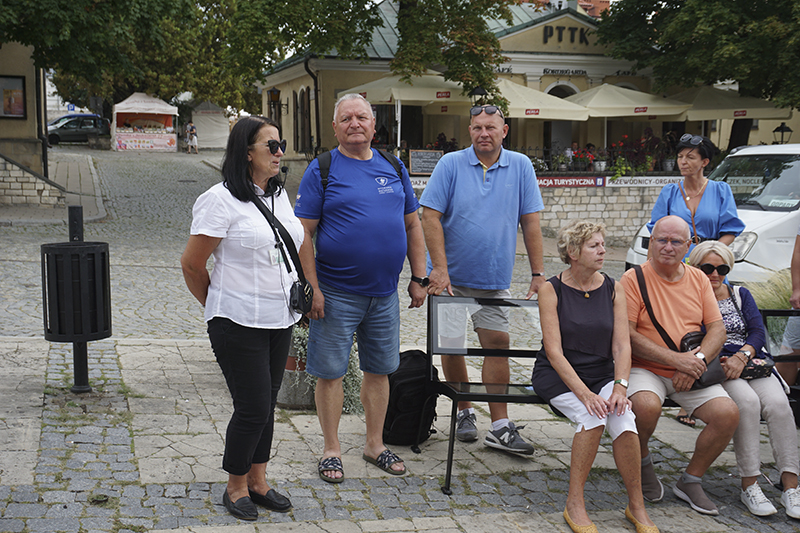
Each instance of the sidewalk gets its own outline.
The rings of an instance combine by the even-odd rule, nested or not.
[[[83,215],[84,221],[100,220],[106,216],[99,179],[92,160],[91,156],[59,152],[50,150],[49,155],[49,176],[51,180],[64,187],[69,191],[65,198],[65,207],[4,206],[0,210],[0,225],[37,224],[66,224],[68,219],[68,210],[66,206],[79,205],[83,206]]]
[[[344,415],[341,426],[346,482],[334,486],[319,480],[315,469],[323,441],[314,412],[278,410],[269,481],[290,497],[295,508],[288,514],[263,512],[256,523],[243,523],[228,515],[220,502],[227,475],[220,468],[224,436],[231,409],[230,396],[203,331],[202,314],[186,290],[176,262],[187,221],[158,216],[182,210],[171,209],[188,176],[200,180],[190,197],[216,179],[215,175],[196,176],[199,160],[186,157],[188,168],[177,167],[166,157],[128,164],[114,182],[108,164],[117,159],[112,153],[99,161],[108,210],[113,214],[100,224],[87,225],[87,233],[112,237],[117,244],[112,260],[114,337],[88,343],[91,394],[71,394],[73,345],[42,340],[38,246],[64,229],[0,227],[7,242],[0,304],[0,330],[14,336],[0,338],[0,532],[33,533],[140,533],[146,531],[192,533],[260,533],[264,532],[343,533],[428,531],[463,532],[569,531],[561,515],[566,498],[573,426],[541,406],[509,405],[511,416],[526,427],[520,431],[537,449],[532,457],[510,456],[477,443],[456,443],[452,496],[443,495],[439,487],[444,475],[450,406],[446,399],[439,399],[434,433],[417,456],[406,446],[391,447],[406,461],[409,473],[401,477],[390,476],[361,460],[365,424],[362,416]],[[667,492],[663,501],[647,508],[663,532],[697,533],[709,531],[800,531],[799,524],[780,513],[764,519],[753,518],[739,502],[739,480],[730,446],[704,478],[704,487],[721,509],[718,518],[698,515],[673,496],[670,488],[688,462],[698,431],[678,424],[671,415],[661,419],[651,450]],[[588,510],[601,531],[634,531],[624,518],[625,492],[613,462],[610,439],[604,438],[586,488]],[[401,293],[401,343],[404,348],[424,346],[426,334],[425,312],[405,309],[407,297]],[[86,154],[59,153],[52,163],[67,162],[67,175],[91,176],[97,192],[97,173]],[[526,256],[518,255],[512,290],[523,294],[530,281]],[[561,271],[553,239],[544,239],[547,275]],[[762,425],[762,459],[765,473],[774,481],[777,476]],[[511,360],[515,380],[529,378],[531,360]],[[620,270],[624,250],[608,249],[608,267]],[[487,406],[478,404],[477,413],[481,435],[490,425]],[[780,493],[762,478],[764,493],[776,504]],[[477,380],[481,361],[469,358],[469,372]],[[144,188],[152,197],[128,203]],[[530,343],[537,342],[538,331],[531,331]],[[181,205],[191,206],[186,193]]]
[[[280,410],[276,415],[275,437],[268,475],[275,488],[291,497],[295,509],[287,514],[263,512],[255,524],[242,524],[228,515],[220,503],[226,476],[219,466],[225,430],[231,409],[229,396],[207,341],[104,340],[90,343],[90,379],[94,392],[81,395],[70,394],[72,346],[35,339],[0,338],[0,390],[6,400],[0,410],[4,425],[0,430],[0,531],[91,531],[176,531],[203,533],[235,533],[277,531],[321,532],[422,531],[568,531],[561,515],[567,492],[572,426],[540,406],[509,405],[510,415],[525,427],[521,433],[537,447],[533,457],[510,456],[477,443],[456,443],[452,497],[442,494],[439,487],[445,466],[449,405],[447,399],[439,399],[436,432],[415,456],[407,447],[393,447],[406,462],[409,474],[400,478],[386,474],[361,460],[365,424],[361,416],[345,415],[340,426],[346,481],[339,485],[326,484],[316,476],[316,464],[323,441],[315,413]],[[731,450],[722,455],[705,479],[706,488],[721,508],[721,516],[713,518],[694,513],[668,491],[663,502],[649,507],[650,515],[663,531],[690,532],[723,531],[755,522],[738,504],[738,479],[728,474],[736,468]],[[601,531],[632,531],[622,512],[627,502],[624,488],[614,466],[609,438],[604,437],[587,489],[589,511]],[[697,432],[667,417],[661,420],[653,442],[653,453],[666,487],[676,480],[693,448]],[[795,524],[781,515],[759,521],[759,530],[791,531]],[[491,424],[485,406],[478,406],[478,428],[484,432]],[[765,492],[775,501],[780,494],[763,482]],[[109,502],[91,503],[102,494]],[[518,373],[529,372],[529,367],[515,368]],[[470,370],[476,377],[480,369],[471,365]]]

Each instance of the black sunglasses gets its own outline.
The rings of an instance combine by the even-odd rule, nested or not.
[[[703,140],[703,136],[693,135],[687,133],[680,137],[680,142],[687,142],[692,145],[695,146],[702,144]]]
[[[699,266],[700,270],[704,272],[706,275],[710,275],[716,270],[720,276],[725,276],[729,273],[731,269],[728,265],[724,264],[715,267],[714,265],[706,263]]]
[[[285,139],[280,141],[273,140],[269,140],[265,143],[255,143],[250,146],[267,145],[270,151],[273,155],[277,154],[279,147],[282,152],[286,153],[287,142]]]
[[[482,106],[475,106],[470,109],[470,115],[475,116],[479,115],[485,111],[487,115],[499,114],[503,119],[504,116],[501,110],[497,106],[493,105],[486,105]]]

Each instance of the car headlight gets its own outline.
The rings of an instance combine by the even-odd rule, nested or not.
[[[736,237],[730,245],[730,248],[733,253],[735,262],[743,261],[757,240],[757,234],[752,232],[744,232]]]

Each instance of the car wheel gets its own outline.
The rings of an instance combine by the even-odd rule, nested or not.
[[[59,144],[60,140],[59,136],[54,134],[51,134],[48,138],[49,143],[52,145],[54,145]]]

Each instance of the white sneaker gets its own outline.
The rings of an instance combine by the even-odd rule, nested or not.
[[[760,516],[768,516],[777,513],[777,510],[769,500],[763,493],[757,483],[754,483],[741,492],[741,500],[753,515]],[[800,494],[793,495],[800,505]]]
[[[783,492],[781,496],[781,504],[785,507],[787,516],[797,519],[800,519],[800,489],[796,488],[790,488]]]

